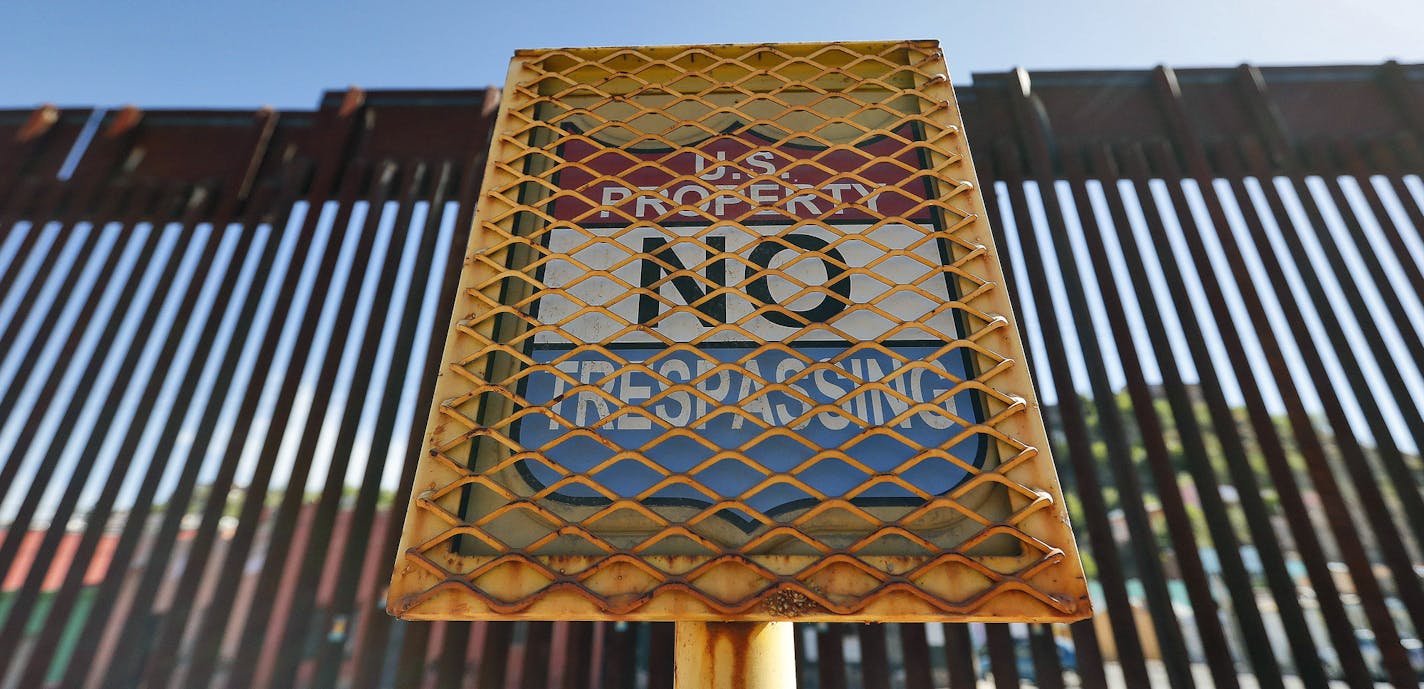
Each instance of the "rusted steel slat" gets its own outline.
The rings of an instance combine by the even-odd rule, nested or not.
[[[50,247],[17,305],[16,309],[0,331],[0,352],[11,352],[24,324],[36,307],[42,308],[40,317],[42,323],[53,324],[70,296],[86,265],[98,245],[104,229],[101,224],[91,224],[82,234],[75,225],[79,223],[72,223],[60,229],[59,239]],[[71,243],[77,244],[73,254],[72,264],[57,278],[59,282],[55,300],[45,301],[39,298],[51,280],[51,274],[62,256],[67,253]],[[31,349],[37,349],[49,338],[52,326],[43,327],[30,345]],[[16,376],[25,375],[22,369]]]
[[[434,662],[427,663],[434,670],[432,686],[436,689],[454,689],[460,687],[467,675],[466,658],[471,640],[476,626],[468,622],[447,622],[444,627],[443,633]],[[509,665],[511,660],[507,652],[499,657],[502,664]],[[483,628],[488,631],[488,625]]]
[[[282,324],[290,308],[292,295],[311,243],[311,232],[287,227],[287,217],[292,209],[289,201],[279,209],[250,288],[236,322],[233,341],[225,353],[214,388],[244,395],[242,404],[202,509],[202,517],[189,545],[171,605],[155,634],[151,648],[172,648],[181,639],[189,613],[196,603],[208,557],[214,544],[243,447],[280,335]],[[254,373],[245,386],[234,389],[234,376],[252,330],[267,284],[256,279],[274,281],[280,276],[272,272],[288,233],[298,234],[277,295],[271,319],[260,326],[260,331],[268,335],[254,363]],[[112,609],[111,599],[117,596],[123,579],[106,580],[96,608],[81,635],[80,648],[92,648],[97,645],[105,622]],[[199,463],[208,450],[221,415],[221,404],[210,404],[206,409],[184,463]],[[176,654],[158,653],[139,659],[140,667],[167,666],[177,662]],[[175,489],[175,498],[193,489],[186,473]],[[150,578],[163,576],[163,572],[151,567],[145,573],[140,587]],[[305,221],[314,226],[319,207],[311,210]],[[166,523],[160,529],[173,528]]]
[[[1036,180],[1069,307],[1078,322],[1064,325],[1077,331],[1095,407],[1117,483],[1124,513],[1135,534],[1133,540],[1144,587],[1171,684],[1175,687],[1192,687],[1184,637],[1172,607],[1165,576],[1149,542],[1153,534],[1145,507],[1143,486],[1138,482],[1123,420],[1107,377],[1105,359],[1090,320],[1090,314],[1074,256],[1067,239],[1048,135],[1044,131],[1051,123],[1040,124],[1033,119],[1032,95],[1024,88],[1012,94],[1016,120],[1029,164],[1028,176]],[[1238,686],[1230,654],[1217,614],[1163,438],[1150,396],[1133,398],[1134,405],[1147,407],[1139,416],[1147,460],[1168,525],[1174,555],[1184,570],[1184,580],[1193,605],[1200,613],[1196,620],[1214,679],[1219,686],[1229,688]],[[1045,270],[1034,231],[1018,233],[1032,281]],[[1047,279],[1037,278],[1038,294],[1050,295]],[[1033,227],[1028,215],[1018,227]],[[1028,75],[1020,70],[1025,84]]]
[[[1009,625],[1005,624],[985,624],[986,642],[992,675],[995,689],[1019,689],[1021,677],[1018,671],[1016,652]]]
[[[222,397],[206,401],[203,417],[188,449],[180,459],[182,468],[167,500],[168,508],[148,546],[148,554],[118,639],[122,645],[104,676],[120,683],[137,683],[146,658],[160,648],[154,648],[155,637],[142,632],[141,626],[150,619],[150,611],[178,545],[178,539],[208,446],[222,413]],[[142,540],[152,506],[151,501],[164,472],[156,462],[157,472],[146,478],[140,497],[130,514],[112,555],[110,575],[84,626],[84,633],[103,634],[118,595]],[[272,229],[258,254],[251,284],[242,297],[232,337],[221,354],[223,362],[211,390],[229,390],[263,289],[260,278],[266,278],[281,244],[281,227],[290,208],[290,194],[283,194],[281,224]],[[251,261],[251,244],[258,230],[255,214],[250,214],[228,232],[241,232],[224,284],[218,294],[210,320],[223,318],[246,262]],[[195,369],[190,370],[173,409],[186,409],[194,398],[204,362],[216,354],[212,350],[219,323],[213,322],[205,329],[194,355]],[[176,445],[184,416],[176,413],[165,428],[155,457],[168,457]]]
[[[1255,369],[1239,339],[1228,336],[1240,327],[1232,321],[1220,284],[1216,280],[1202,279],[1201,283],[1219,332],[1229,334],[1221,339],[1242,392],[1257,442],[1266,462],[1292,532],[1292,536],[1310,577],[1347,679],[1352,682],[1367,681],[1368,675],[1316,533],[1310,523],[1310,511],[1306,506],[1275,425],[1253,373]],[[1260,333],[1270,327],[1261,301],[1254,292],[1239,253],[1230,248],[1235,246],[1214,188],[1208,186],[1201,188],[1215,228],[1230,263],[1252,326],[1268,349],[1271,338]],[[1132,179],[1154,238],[1163,236],[1156,201],[1146,187],[1149,174],[1139,148],[1125,155],[1127,176]],[[1155,239],[1161,267],[1181,317],[1197,317],[1185,305],[1190,303],[1171,244]],[[1199,236],[1186,232],[1188,248],[1199,275],[1212,276],[1219,270],[1211,263]],[[1283,395],[1290,397],[1289,380],[1276,372]],[[1240,177],[1229,167],[1223,166],[1223,171],[1235,188]],[[1252,208],[1248,200],[1238,198],[1244,210]],[[1199,361],[1209,357],[1205,352],[1196,352]],[[1219,426],[1227,422],[1219,418],[1214,422]],[[1249,225],[1252,214],[1246,213]]]
[[[313,616],[325,620],[314,608],[346,482],[346,476],[364,411],[368,403],[382,405],[388,408],[385,416],[393,418],[398,401],[382,398],[371,402],[369,387],[377,364],[376,357],[388,318],[417,196],[425,182],[425,167],[418,164],[405,184],[369,308],[361,346],[356,359],[337,435],[326,470],[326,480],[313,518],[311,536],[300,554],[289,550],[273,561],[300,559],[302,564],[294,585],[292,602],[282,637],[288,639],[304,639]],[[273,678],[291,677],[308,649],[300,644],[283,644],[272,673]],[[385,456],[372,453],[367,460],[366,478],[360,490],[368,502],[374,502]],[[353,524],[347,535],[347,544],[367,542],[371,521],[369,515],[360,526]],[[342,574],[352,581],[346,586],[353,590],[361,569],[358,560],[347,564]],[[373,207],[369,220],[372,234],[376,233],[385,209]],[[333,334],[332,349],[345,344],[342,329]],[[390,443],[388,431],[383,442],[378,435],[372,449]],[[404,332],[414,336],[411,319],[406,319]],[[353,271],[352,280],[365,275]],[[299,506],[302,499],[298,495],[295,501]]]
[[[601,622],[605,633],[605,642],[603,658],[603,671],[600,682],[596,686],[608,689],[636,689],[637,665],[636,625],[623,622]]]
[[[674,623],[654,622],[647,625],[649,632],[649,678],[648,689],[667,689],[673,686]]]
[[[1309,687],[1324,687],[1327,679],[1304,616],[1296,587],[1285,567],[1285,554],[1275,533],[1233,415],[1225,401],[1216,367],[1198,327],[1184,332],[1199,381],[1249,529],[1282,620],[1301,680]],[[1253,600],[1248,602],[1240,592],[1251,588],[1230,524],[1219,523],[1225,510],[1196,420],[1146,278],[1135,250],[1128,263],[1142,308],[1154,314],[1146,320],[1168,395],[1189,459],[1201,457],[1190,466],[1201,469],[1200,476],[1194,471],[1206,516],[1243,633],[1246,650],[1256,676],[1273,682],[1279,670]],[[1217,175],[1208,162],[1206,151],[1189,121],[1175,72],[1161,66],[1154,71],[1154,85],[1172,136],[1187,165],[1187,172],[1205,195],[1213,224],[1226,222],[1212,184]],[[1196,323],[1179,280],[1173,284],[1180,323]],[[1179,223],[1185,233],[1198,226],[1179,209]],[[1105,176],[1116,176],[1115,165],[1110,173],[1101,170]],[[1099,158],[1111,167],[1107,153]]]
[[[527,623],[527,633],[525,638],[520,689],[546,689],[549,685],[549,663],[565,660],[551,657],[548,652],[553,631],[554,622],[532,621]]]
[[[310,352],[319,317],[341,248],[349,234],[347,225],[357,191],[359,174],[348,174],[339,198],[332,236],[323,249],[304,319],[297,335],[290,366],[284,378],[272,419],[262,442],[259,458],[243,501],[238,526],[219,565],[213,600],[221,602],[235,600],[251,545],[264,512],[267,489],[275,468],[277,450],[285,431],[301,378],[303,357]],[[220,611],[211,609],[196,630],[191,661],[183,686],[207,686],[211,680],[228,620]],[[154,655],[150,667],[150,677],[155,673],[167,675],[171,672],[171,659]],[[309,227],[303,227],[303,234],[314,232],[320,207],[314,205],[308,216]],[[274,530],[285,530],[290,538],[292,523],[274,523]],[[279,337],[279,329],[268,333],[274,348]],[[165,686],[150,679],[146,683],[152,686]],[[248,438],[234,436],[239,445]],[[301,272],[301,266],[293,266],[296,272]],[[312,413],[320,411],[314,403]],[[304,487],[299,485],[292,489],[299,491]],[[263,591],[270,597],[273,591]]]
[[[422,305],[428,300],[425,266],[432,265],[442,221],[451,169],[447,164],[440,170],[422,232],[405,301],[400,310],[401,323],[382,398],[383,410],[373,430],[373,441],[365,473],[351,516],[351,536],[346,541],[331,607],[333,614],[350,616],[381,614],[368,604],[359,610],[355,608],[358,598],[357,589],[361,563],[372,542],[370,531],[377,507],[381,479],[395,430],[394,426],[405,381],[403,374],[409,367]],[[345,643],[331,638],[317,650],[317,672],[313,687],[333,687],[338,679]],[[398,222],[394,237],[403,239]]]
[[[50,371],[38,394],[36,407],[25,410],[26,424],[0,465],[0,501],[4,500],[11,489],[18,488],[16,477],[48,406],[58,392],[60,383],[69,370],[62,364],[73,359],[88,329],[80,325],[90,322],[99,303],[106,293],[107,276],[111,275],[125,250],[126,242],[116,238],[97,280],[74,320],[75,325],[60,348],[56,364]],[[9,419],[31,375],[35,374],[38,360],[49,348],[49,334],[41,331],[31,344],[0,401],[0,419]],[[72,294],[72,287],[66,284],[43,317],[44,322],[53,323]],[[48,248],[53,256],[63,252],[63,241],[57,241]],[[126,217],[119,234],[132,229],[133,217]],[[141,276],[146,263],[143,259],[135,264],[134,273]],[[83,270],[77,261],[70,274],[77,277]],[[102,229],[96,226],[91,230],[91,238],[96,240]],[[16,316],[10,325],[18,331],[21,319]],[[150,234],[150,246],[157,247],[157,234]],[[123,308],[115,308],[106,321],[123,312]],[[16,518],[8,528],[13,531],[20,519]],[[127,306],[127,301],[121,299],[117,305]],[[145,259],[152,254],[150,250],[142,255]],[[132,291],[125,292],[131,299]]]
[[[818,625],[817,643],[819,670],[819,689],[846,689],[847,682],[843,643],[843,635],[846,625],[838,624]]]
[[[1360,494],[1360,504],[1393,571],[1406,605],[1413,611],[1424,606],[1424,596],[1413,596],[1407,589],[1418,584],[1398,532],[1369,470],[1369,466],[1344,414],[1343,409],[1315,345],[1308,345],[1315,339],[1289,289],[1278,260],[1260,222],[1247,224],[1292,335],[1303,345],[1299,349],[1310,377],[1322,384],[1314,386],[1333,429],[1336,444]],[[1385,666],[1393,681],[1401,686],[1417,682],[1385,602],[1383,594],[1324,449],[1324,444],[1299,396],[1283,391],[1287,412],[1331,526],[1375,635]],[[1278,192],[1270,182],[1270,174],[1247,146],[1248,159],[1256,172],[1269,208],[1263,210],[1271,213],[1288,246],[1296,245],[1288,236],[1294,228]],[[1279,384],[1299,388],[1278,356],[1271,359]],[[1308,290],[1313,279],[1307,258],[1293,248],[1291,252]],[[1274,335],[1257,325],[1263,344],[1272,342]],[[1342,357],[1340,363],[1347,373],[1359,365]],[[1238,284],[1250,284],[1250,275],[1237,275]],[[1314,202],[1304,196],[1301,200],[1308,213]],[[1335,330],[1327,324],[1327,334],[1334,336]],[[1399,581],[1402,575],[1412,581]]]
[[[1424,295],[1424,271],[1414,259],[1403,239],[1403,229],[1386,210],[1383,200],[1372,179],[1374,173],[1370,165],[1365,162],[1367,158],[1377,167],[1384,167],[1388,169],[1385,179],[1393,187],[1403,209],[1415,228],[1424,226],[1424,214],[1416,204],[1410,202],[1407,187],[1403,196],[1398,195],[1403,186],[1393,149],[1378,142],[1372,144],[1366,156],[1349,142],[1340,142],[1336,150],[1345,160],[1345,166],[1356,179],[1376,220],[1381,233],[1385,238],[1399,266],[1404,273],[1414,294]],[[1383,247],[1374,247],[1382,252]],[[1416,438],[1417,442],[1424,443],[1421,439]]]
[[[272,529],[262,556],[263,565],[240,637],[240,641],[226,685],[233,688],[251,686],[258,677],[259,661],[278,591],[288,562],[286,558],[300,517],[307,479],[314,462],[318,441],[327,416],[339,371],[344,343],[338,329],[327,344],[318,374],[284,494],[276,513],[270,517]],[[349,273],[334,321],[340,329],[352,321],[365,274],[369,267],[379,222],[387,196],[395,179],[395,165],[387,163],[375,167],[371,183],[375,186],[367,215],[361,225]],[[274,463],[286,430],[300,377],[289,375],[286,382],[293,394],[279,403],[263,445],[262,457]],[[270,470],[263,481],[253,480],[245,499],[250,502],[258,495],[265,499],[271,475]],[[241,548],[235,536],[229,555],[240,552],[243,562],[249,555],[252,540],[246,538]],[[349,235],[351,228],[338,224],[334,230]],[[259,520],[254,517],[250,527],[254,533]],[[295,350],[302,353],[309,351],[309,345]],[[325,294],[324,286],[312,293]],[[314,328],[316,319],[309,321]]]
[[[862,688],[867,689],[890,689],[890,671],[886,635],[886,625],[877,623],[856,625],[860,645]]]
[[[217,236],[199,237],[193,225],[197,203],[190,203],[180,230],[180,238],[149,301],[128,350],[85,441],[83,457],[98,457],[130,386],[143,386],[131,426],[105,477],[103,490],[86,518],[92,526],[90,544],[99,537],[134,458],[139,438],[156,402],[167,372],[157,368],[146,382],[135,377],[142,354],[153,337],[163,337],[163,347],[156,361],[171,361],[181,339],[184,324],[195,305],[220,246]],[[34,556],[30,570],[0,633],[0,649],[17,647],[47,572],[66,532],[65,526],[73,515],[90,476],[98,461],[77,461],[51,518],[51,524]],[[158,321],[178,277],[179,269],[196,242],[203,247],[171,326],[165,333],[158,330]],[[28,514],[20,528],[13,528],[0,552],[0,563],[13,561],[14,549],[27,529],[43,490],[31,490],[22,509]],[[56,437],[46,445],[45,457],[61,457],[79,434],[65,437],[55,452]],[[8,671],[13,655],[0,656],[0,676]],[[35,486],[47,481],[53,470],[35,476]],[[69,403],[72,409],[83,400],[78,391]]]
[[[1093,548],[1092,552],[1100,567],[1099,575],[1108,604],[1108,614],[1119,616],[1114,625],[1125,675],[1134,686],[1148,686],[1145,663],[1135,632],[1128,634],[1125,629],[1135,629],[1131,605],[1126,594],[1125,579],[1117,559],[1115,540],[1107,520],[1108,510],[1103,500],[1084,410],[1081,406],[1068,362],[1062,331],[1047,300],[1051,293],[1041,266],[1030,265],[1036,244],[1030,244],[1033,232],[1016,151],[1011,142],[1003,142],[996,153],[1008,188],[1018,236],[1023,242],[1024,260],[1032,292],[1040,297],[1035,300],[1037,320],[1043,335],[1050,373],[1058,399],[1058,407],[1079,496],[1083,499]],[[1135,515],[1130,523],[1134,536],[1131,543],[1135,562],[1143,571],[1160,573],[1160,557],[1151,541],[1152,533],[1146,521],[1145,509],[1124,511]],[[1172,615],[1170,601],[1158,600],[1152,607],[1154,611],[1164,607],[1167,615]],[[1175,622],[1163,619],[1156,625],[1169,629],[1176,626]],[[1140,507],[1141,494],[1124,490]],[[1165,582],[1159,578],[1155,586],[1145,587],[1150,592]],[[1166,630],[1158,630],[1159,637],[1167,637]],[[1129,468],[1128,479],[1136,474]]]
[[[566,649],[563,659],[550,658],[549,662],[554,663],[556,668],[562,669],[564,674],[559,689],[589,689],[597,685],[593,681],[599,674],[602,663],[602,655],[594,652],[595,628],[596,622],[568,622],[568,635]]]
[[[901,643],[906,689],[930,689],[934,688],[933,668],[925,625],[921,623],[898,624]]]
[[[968,625],[945,623],[940,625],[945,638],[944,649],[950,689],[976,689],[977,681],[975,670],[976,658]],[[1087,623],[1092,624],[1090,619]]]
[[[444,270],[435,298],[437,305],[435,313],[449,313],[452,309],[466,248],[475,205],[473,199],[477,194],[486,152],[481,150],[474,153],[464,168],[459,181],[458,203],[455,221],[444,258]],[[411,424],[406,445],[407,451],[399,483],[391,504],[393,513],[399,514],[400,506],[409,503],[414,479],[415,457],[420,451],[424,430],[419,424]],[[424,358],[423,375],[417,396],[416,411],[428,413],[439,368],[434,362],[438,362],[445,344],[435,337],[430,337]],[[366,636],[373,647],[382,647],[394,624],[405,624],[385,615],[368,615]],[[353,689],[372,689],[381,660],[370,659],[369,654],[359,659]],[[394,560],[400,537],[399,519],[392,519],[380,543],[381,553],[390,560]],[[482,121],[487,128],[489,122],[487,114]]]
[[[484,625],[485,633],[481,645],[474,685],[475,689],[504,689],[507,683],[509,653],[514,630],[514,623],[488,623]],[[410,625],[410,627],[424,627],[429,625]],[[398,679],[396,686],[403,686]]]
[[[1093,269],[1108,319],[1118,360],[1123,368],[1134,415],[1174,547],[1174,552],[1186,585],[1209,666],[1217,686],[1237,686],[1236,671],[1203,564],[1165,440],[1167,436],[1140,364],[1141,358],[1131,338],[1127,318],[1118,295],[1120,291],[1100,250],[1094,257]],[[1055,253],[1074,313],[1085,314],[1088,308],[1083,289],[1083,278],[1065,234],[1054,232]],[[1232,593],[1238,612],[1255,617],[1254,627],[1261,631],[1257,640],[1262,643],[1263,667],[1279,672],[1259,619],[1249,581],[1242,565]],[[1105,358],[1091,332],[1082,345],[1097,383],[1094,390],[1112,412],[1100,413],[1106,420],[1116,416],[1116,400],[1106,379]],[[1187,408],[1175,417],[1189,425],[1177,429],[1186,442],[1201,452],[1190,460],[1197,484],[1215,490],[1215,480],[1198,435],[1189,441],[1185,437],[1195,431],[1194,417]],[[1086,196],[1083,176],[1075,170],[1070,176],[1071,195],[1077,204],[1079,222],[1085,236],[1097,234],[1096,218]],[[1211,519],[1215,543],[1240,557],[1226,514],[1214,512]],[[1195,322],[1186,322],[1183,328],[1195,327]],[[1264,679],[1270,687],[1272,674]],[[1109,454],[1117,452],[1109,445]]]
[[[174,398],[172,410],[184,410],[193,401],[203,368],[210,356],[220,325],[244,267],[256,228],[228,227],[221,216],[215,224],[214,232],[239,233],[229,262],[221,278],[205,323],[188,325],[202,332],[195,344],[188,369]],[[127,574],[131,559],[144,533],[159,485],[166,471],[184,421],[184,414],[174,413],[169,418],[155,445],[150,461],[109,564],[111,576],[121,579]],[[140,624],[149,619],[148,605],[153,601],[187,503],[187,496],[175,494],[169,500],[170,509],[165,518],[166,531],[161,529],[150,549],[147,565],[153,584],[147,588],[141,587],[134,596],[139,607],[130,612],[126,633],[120,636],[120,640],[137,639],[151,640],[140,628]],[[57,643],[66,626],[68,612],[77,598],[95,550],[106,530],[108,520],[101,514],[89,519],[85,534],[71,561],[71,569],[52,608],[41,638]],[[32,662],[20,683],[36,685],[42,681],[45,666]],[[141,424],[129,430],[120,451],[136,452],[136,445],[145,428]],[[182,475],[190,486],[201,465],[200,461],[184,464]],[[140,667],[111,668],[111,674],[127,676]],[[161,385],[162,376],[157,376],[154,384]],[[121,662],[129,656],[119,655]]]
[[[1312,198],[1312,222],[1318,240],[1353,313],[1371,316],[1355,318],[1367,345],[1416,445],[1424,442],[1424,419],[1414,401],[1415,395],[1407,389],[1398,363],[1385,345],[1385,338],[1378,325],[1381,316],[1370,311],[1363,298],[1360,279],[1345,265],[1342,253],[1330,249],[1336,242],[1323,222],[1316,223],[1320,203]],[[1350,353],[1348,343],[1343,351],[1335,340],[1343,335],[1333,318],[1327,327],[1338,357],[1351,360],[1346,373],[1376,441],[1376,455],[1380,457],[1406,515],[1405,523],[1416,544],[1424,548],[1424,499],[1402,453],[1394,439],[1372,389],[1364,382],[1363,375]],[[1350,205],[1339,177],[1325,174],[1322,178],[1342,220],[1398,334],[1397,340],[1404,344],[1413,362],[1424,362],[1424,347],[1400,301],[1370,239],[1366,236],[1359,218]],[[1331,155],[1322,143],[1312,151],[1317,160]],[[1313,293],[1321,290],[1318,279],[1307,283]],[[1360,187],[1373,191],[1367,179],[1357,178]],[[1328,303],[1316,301],[1317,310],[1323,309]],[[1415,590],[1408,595],[1421,595],[1415,584],[1409,584]]]
[[[395,669],[393,687],[421,687],[426,664],[426,654],[433,631],[443,623],[411,625],[403,626],[402,651]],[[485,641],[488,645],[492,636],[487,635]],[[378,681],[379,677],[369,679],[373,684]],[[484,665],[482,664],[479,672],[484,673]],[[503,662],[498,664],[502,673]],[[406,653],[410,649],[416,649],[412,652]],[[482,658],[489,656],[482,654]],[[497,686],[503,687],[502,683]]]
[[[59,390],[60,383],[66,372],[57,366],[46,381],[11,447],[4,448],[4,468],[0,470],[0,499],[8,499],[13,491],[23,490],[24,497],[0,544],[0,563],[12,564],[20,542],[29,528],[43,493],[63,454],[52,450],[67,448],[68,438],[53,437],[36,439],[42,422],[53,403],[60,399]],[[24,458],[36,442],[43,443],[40,463],[30,471],[30,482],[23,484],[14,479]],[[86,401],[76,392],[64,403],[61,418],[72,418],[82,410]],[[109,351],[105,350],[89,353],[85,370],[98,370]],[[51,246],[45,260],[52,263],[64,249],[65,239],[62,234]],[[137,291],[139,279],[132,281],[132,289]],[[140,274],[143,268],[135,267],[135,273]],[[35,275],[36,284],[41,280],[41,275]],[[146,333],[139,332],[135,337],[142,338]],[[123,387],[116,381],[114,389]],[[120,326],[111,319],[116,329]]]
[[[1037,685],[1041,689],[1064,689],[1064,668],[1058,653],[1056,642],[1050,626],[1045,624],[1028,624],[1028,643],[1030,647]]]

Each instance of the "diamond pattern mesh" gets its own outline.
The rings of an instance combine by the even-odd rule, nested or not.
[[[391,610],[407,618],[828,619],[1074,619],[1088,614],[1085,586],[973,174],[942,56],[933,42],[525,51],[512,63],[446,350],[445,364],[392,586]]]

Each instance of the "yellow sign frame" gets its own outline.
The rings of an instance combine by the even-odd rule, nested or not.
[[[934,41],[535,50],[517,52],[506,82],[426,435],[389,593],[389,611],[405,619],[556,619],[802,621],[1073,621],[1090,615],[1087,589],[1017,328],[942,54]],[[801,288],[797,298],[839,299],[841,311],[889,314],[886,334],[937,332],[930,321],[953,310],[959,328],[933,351],[973,358],[963,376],[935,370],[953,386],[933,399],[911,399],[891,378],[858,380],[900,412],[838,447],[822,447],[795,471],[770,466],[746,445],[716,448],[712,460],[732,459],[764,475],[755,488],[688,506],[654,506],[645,497],[673,485],[708,492],[696,469],[670,470],[649,458],[653,447],[669,438],[699,443],[699,431],[651,419],[659,439],[633,448],[608,443],[608,419],[578,426],[555,412],[558,400],[530,401],[525,385],[537,373],[557,383],[560,394],[600,397],[620,414],[652,417],[653,399],[630,405],[607,391],[605,378],[588,380],[530,355],[528,347],[540,337],[562,337],[574,351],[594,352],[656,378],[651,366],[618,358],[611,343],[634,332],[681,356],[696,357],[709,339],[677,340],[548,280],[555,262],[616,283],[634,257],[598,266],[549,244],[551,231],[582,233],[578,250],[632,229],[656,233],[675,213],[745,231],[756,213],[781,213],[784,233],[825,224],[828,212],[873,215],[859,238],[834,237],[828,244],[858,241],[894,220],[945,246],[946,263],[933,269],[955,288],[942,299],[915,285],[889,285],[868,300],[836,295],[785,265],[744,268]],[[651,169],[674,181],[702,184],[673,158],[734,129],[779,140],[729,156],[727,166],[743,165],[745,182],[707,188],[745,209],[714,218],[706,199],[657,197],[662,219],[637,218],[626,198],[592,191],[612,179],[586,162],[563,157],[565,142],[593,138],[661,151],[629,163],[630,169]],[[848,199],[834,184],[871,183],[869,170],[896,160],[865,152],[870,141],[891,141],[923,162],[900,218],[885,217],[870,196]],[[961,431],[941,447],[916,446],[914,456],[888,468],[854,457],[854,445],[873,435],[913,444],[901,431],[915,415],[953,420]],[[786,142],[814,143],[818,152],[794,163],[824,179],[796,187],[819,218],[797,217],[793,198],[764,191],[778,180],[744,164]],[[609,460],[581,470],[563,466],[546,448],[521,445],[518,423],[545,420],[562,434],[610,444]],[[796,351],[793,340],[810,332],[837,332],[836,323],[807,323],[785,340],[766,339],[743,320],[710,328],[738,334],[757,351],[799,358],[807,371],[831,365]],[[766,438],[786,437],[811,446],[791,425],[779,426],[708,396],[690,382],[661,376],[667,394],[699,395],[715,415],[742,416]],[[533,305],[556,298],[571,302],[573,313],[627,326],[607,340],[591,340],[568,319],[553,324],[537,319]],[[866,475],[865,488],[829,493],[801,474],[830,457]],[[609,489],[597,477],[625,460],[662,476],[656,486],[634,496]],[[757,377],[759,389],[800,397],[807,418],[844,413],[849,404],[812,399],[793,381]],[[784,513],[770,512],[753,501],[770,484],[787,484],[816,500]],[[864,282],[890,260],[917,261],[917,243],[890,246],[872,247],[887,258],[835,269]],[[900,476],[933,460],[963,477],[943,492],[931,492]],[[701,301],[677,298],[676,290],[629,285],[670,313],[694,314]],[[895,316],[884,305],[899,291],[932,302],[922,316]],[[990,448],[993,460],[972,465],[948,447],[972,437]],[[587,221],[599,213],[626,218],[629,228],[596,233]],[[832,170],[823,162],[837,151],[864,156],[865,166]],[[699,230],[680,238],[711,254],[727,250]],[[561,489],[597,494],[596,504],[555,503]],[[911,505],[863,499],[874,489],[912,495]],[[983,412],[971,419],[949,400],[973,395]],[[751,530],[733,531],[718,514],[750,514]],[[748,376],[749,354],[714,366]],[[853,344],[879,356],[898,356],[877,340]],[[529,466],[557,478],[549,485],[528,485]],[[768,303],[746,318],[778,310],[791,323],[796,310]],[[559,173],[591,177],[580,187],[559,186]],[[706,284],[705,300],[738,287]],[[582,204],[572,218],[556,209],[572,200]],[[898,367],[929,370],[924,363],[905,360]],[[701,280],[696,265],[680,275]],[[934,227],[909,215],[934,216]]]

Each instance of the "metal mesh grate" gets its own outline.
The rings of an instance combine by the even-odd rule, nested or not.
[[[840,618],[1071,619],[1087,614],[1086,593],[1005,292],[941,56],[933,42],[535,51],[514,58],[471,241],[432,422],[393,585],[392,607],[404,617]]]

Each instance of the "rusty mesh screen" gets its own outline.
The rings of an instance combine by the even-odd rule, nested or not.
[[[1089,613],[1085,585],[942,55],[934,42],[521,51],[512,63],[486,172],[390,598],[392,611],[406,618],[831,619],[1077,619]]]

